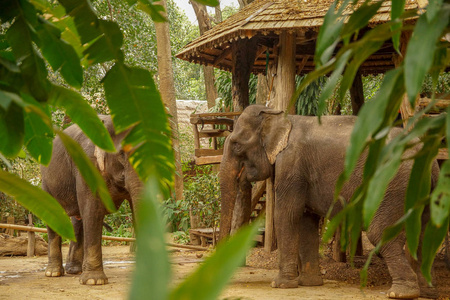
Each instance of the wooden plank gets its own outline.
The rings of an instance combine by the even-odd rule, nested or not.
[[[220,137],[228,137],[226,136],[230,135],[230,131],[226,130],[218,129],[213,129],[209,130],[200,130],[198,134],[199,138],[203,138]]]
[[[194,147],[197,149],[201,148],[200,147],[199,133],[198,130],[197,125],[194,125],[193,123],[192,128],[193,126],[194,142]]]
[[[449,159],[448,150],[447,148],[440,148],[437,156],[437,159],[441,160],[445,160]]]
[[[216,164],[220,163],[222,159],[222,155],[218,155],[218,156],[199,157],[194,157],[194,162],[195,160],[196,165],[215,164]]]
[[[432,111],[437,111],[439,112],[444,110],[448,107],[450,106],[450,100],[446,99],[438,99],[431,110]],[[418,105],[420,109],[423,109],[431,103],[432,99],[426,98],[420,98],[419,101]]]
[[[274,220],[274,214],[275,198],[273,186],[273,180],[274,179],[270,178],[266,180],[266,216],[265,231],[265,235],[264,248],[266,252],[270,252],[274,250],[275,241]]]
[[[190,119],[190,123],[193,124],[199,125],[199,124],[203,125],[204,124],[226,125],[231,126],[234,124],[234,120],[232,119],[227,118],[211,117],[205,117],[191,116]]]
[[[32,227],[19,225],[8,224],[0,223],[0,228],[5,228],[18,230],[25,231],[29,231],[47,233],[47,229],[43,228]],[[183,245],[171,243],[166,243],[167,246],[196,250],[205,251],[208,249],[206,248],[187,245]],[[104,240],[110,240],[128,242],[134,242],[135,238],[118,237],[110,236],[102,236],[103,241]]]
[[[191,118],[192,116],[207,117],[231,117],[238,116],[243,113],[241,112],[222,112],[218,113],[207,113],[195,114],[191,114]]]
[[[223,149],[195,149],[195,156],[197,157],[210,156],[214,156],[223,155]]]

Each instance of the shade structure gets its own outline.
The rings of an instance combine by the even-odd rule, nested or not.
[[[187,45],[177,54],[178,58],[192,62],[215,67],[232,72],[232,45],[241,39],[257,39],[256,48],[256,57],[251,72],[256,73],[265,73],[268,65],[278,58],[276,50],[281,32],[295,33],[296,39],[296,70],[299,75],[306,74],[314,69],[314,62],[313,58],[319,29],[323,22],[324,17],[333,1],[327,0],[256,0],[240,11],[211,29]],[[396,54],[391,42],[387,42],[380,50],[370,56],[362,65],[360,70],[362,74],[371,74],[384,73],[388,70],[394,68],[393,58]],[[385,1],[374,17],[369,21],[369,28],[390,20],[391,1]],[[405,6],[406,10],[421,8],[426,5],[426,1],[420,0],[407,0]],[[345,13],[348,19],[352,12],[349,8]],[[248,51],[255,51],[255,49],[248,49]],[[415,18],[408,21],[414,22]]]

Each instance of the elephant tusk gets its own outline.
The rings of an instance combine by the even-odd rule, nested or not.
[[[242,166],[242,167],[236,178],[239,180],[244,170],[245,166]]]

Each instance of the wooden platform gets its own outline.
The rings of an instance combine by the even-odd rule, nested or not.
[[[239,116],[242,112],[231,112],[225,113],[211,113],[191,114],[190,121],[193,127],[195,151],[194,158],[196,165],[219,164],[222,160],[223,150],[219,144],[217,138],[226,137],[232,132],[234,124],[234,118]],[[208,143],[212,146],[209,148],[201,148],[201,144],[200,139],[208,139]]]

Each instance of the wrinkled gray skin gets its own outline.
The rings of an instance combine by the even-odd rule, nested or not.
[[[64,271],[61,250],[61,238],[48,226],[49,247],[48,256],[49,260],[45,275],[49,277],[63,276],[64,272],[71,274],[80,274],[80,284],[97,285],[106,284],[108,280],[103,270],[101,244],[102,228],[104,216],[108,213],[100,199],[93,195],[58,137],[54,141],[52,159],[48,167],[41,167],[42,179],[42,188],[56,198],[71,218],[74,228],[77,242],[71,242],[69,252]],[[111,136],[118,153],[108,153],[98,148],[85,136],[77,125],[73,125],[63,131],[81,145],[87,155],[100,171],[107,185],[113,201],[117,208],[126,199],[130,201],[130,207],[135,207],[142,185],[136,173],[128,161],[125,153],[120,148],[120,143],[127,133],[115,134],[110,116],[99,116],[104,123]]]
[[[272,283],[272,287],[283,288],[294,288],[300,285],[310,286],[323,284],[319,269],[318,252],[319,243],[318,224],[320,217],[324,217],[333,201],[333,195],[336,181],[343,169],[345,153],[356,118],[352,116],[322,116],[322,125],[318,125],[317,117],[293,116],[284,117],[284,113],[261,106],[254,105],[246,108],[236,123],[234,132],[227,138],[220,173],[220,180],[222,196],[220,230],[220,237],[224,238],[232,231],[238,212],[241,224],[249,220],[249,196],[251,187],[250,182],[264,180],[274,175],[275,201],[275,211],[274,220],[279,252],[279,274]],[[420,271],[417,263],[409,262],[404,252],[405,234],[403,233],[382,247],[381,253],[387,265],[393,281],[392,286],[388,293],[389,297],[402,298],[437,297],[436,289],[428,287]],[[412,164],[410,160],[401,165],[397,174],[390,184],[383,200],[367,232],[368,239],[375,245],[380,241],[383,230],[397,221],[403,215],[405,194]],[[341,194],[347,201],[355,189],[361,182],[364,161],[360,160],[348,183],[344,187]],[[432,187],[436,183],[438,175],[438,165],[434,162],[432,170]],[[333,210],[332,217],[342,208],[338,203]],[[402,129],[394,129],[390,134],[390,138],[399,133]],[[426,212],[424,218],[428,217]]]

